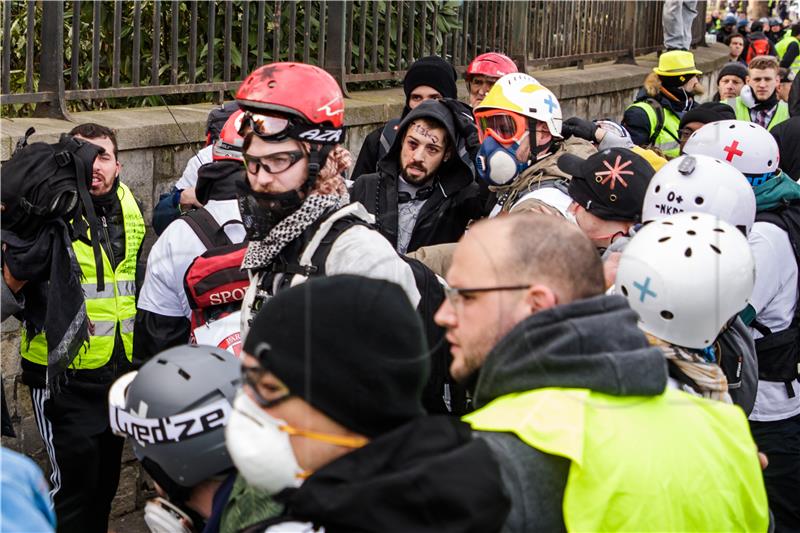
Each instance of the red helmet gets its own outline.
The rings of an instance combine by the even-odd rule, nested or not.
[[[230,116],[225,123],[216,142],[214,144],[212,150],[212,156],[214,161],[228,160],[243,161],[242,150],[244,139],[239,133],[241,128],[244,111],[240,110],[236,110]]]
[[[503,54],[495,52],[488,52],[475,57],[469,65],[466,71],[465,75],[468,81],[473,75],[482,75],[498,79],[507,74],[518,72],[518,68],[512,59]]]
[[[274,138],[291,137],[299,140],[324,144],[335,144],[343,141],[344,129],[344,105],[342,91],[333,77],[321,68],[303,63],[283,62],[264,65],[255,70],[246,78],[237,91],[236,99],[240,106],[254,118],[251,124],[258,135],[264,138]],[[289,123],[274,120],[274,115],[283,116],[288,115]],[[265,112],[260,118],[256,116]]]

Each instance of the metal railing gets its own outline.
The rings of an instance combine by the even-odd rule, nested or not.
[[[497,49],[508,54],[523,68],[577,65],[600,59],[632,60],[635,55],[658,50],[662,45],[661,2],[578,0],[559,2],[544,0],[512,1],[375,0],[333,1],[190,0],[84,1],[3,1],[0,43],[0,105],[37,104],[36,115],[66,117],[68,101],[220,92],[234,89],[252,68],[269,61],[292,60],[321,65],[334,75],[346,91],[348,83],[400,81],[413,60],[432,54],[444,56],[461,72],[476,54]],[[701,32],[703,13],[697,16]]]

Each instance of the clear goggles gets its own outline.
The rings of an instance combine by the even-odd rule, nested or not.
[[[502,110],[492,109],[487,110],[474,113],[478,129],[479,139],[482,143],[486,138],[490,136],[501,143],[507,144],[520,142],[528,131],[528,119],[524,116]]]

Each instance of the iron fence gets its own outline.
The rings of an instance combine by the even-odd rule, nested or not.
[[[433,53],[445,57],[461,72],[476,54],[497,49],[508,54],[523,68],[574,65],[601,59],[633,60],[635,55],[660,49],[662,41],[661,16],[662,2],[579,0],[560,2],[545,0],[511,1],[393,0],[316,1],[210,0],[137,0],[133,2],[62,0],[40,2],[3,0],[0,45],[0,105],[36,103],[38,115],[65,116],[68,101],[197,93],[218,93],[235,88],[251,69],[268,61],[293,60],[321,65],[334,75],[346,91],[348,84],[400,80],[413,60]],[[695,30],[701,40],[704,13],[700,13]]]

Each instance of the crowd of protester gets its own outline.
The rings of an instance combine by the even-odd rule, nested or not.
[[[209,118],[209,141],[154,209],[152,225],[160,235],[145,258],[141,257],[146,225],[142,209],[123,179],[115,131],[98,124],[80,124],[62,140],[76,150],[90,149],[90,184],[77,188],[83,207],[74,220],[51,217],[31,235],[24,227],[41,214],[32,195],[4,196],[2,315],[22,318],[22,375],[50,463],[49,489],[31,461],[2,449],[3,531],[106,532],[126,438],[157,491],[143,511],[151,532],[414,531],[800,531],[800,322],[798,260],[800,245],[800,176],[797,66],[800,25],[737,23],[736,15],[713,16],[711,24],[732,58],[718,74],[718,92],[704,104],[693,53],[677,48],[664,52],[619,123],[604,117],[564,117],[556,95],[500,52],[479,54],[465,71],[469,104],[457,100],[457,71],[442,57],[419,58],[405,72],[403,114],[368,134],[356,159],[345,148],[346,102],[336,81],[318,66],[272,62],[250,73],[230,103]],[[36,143],[17,151],[2,172],[14,176]]]

